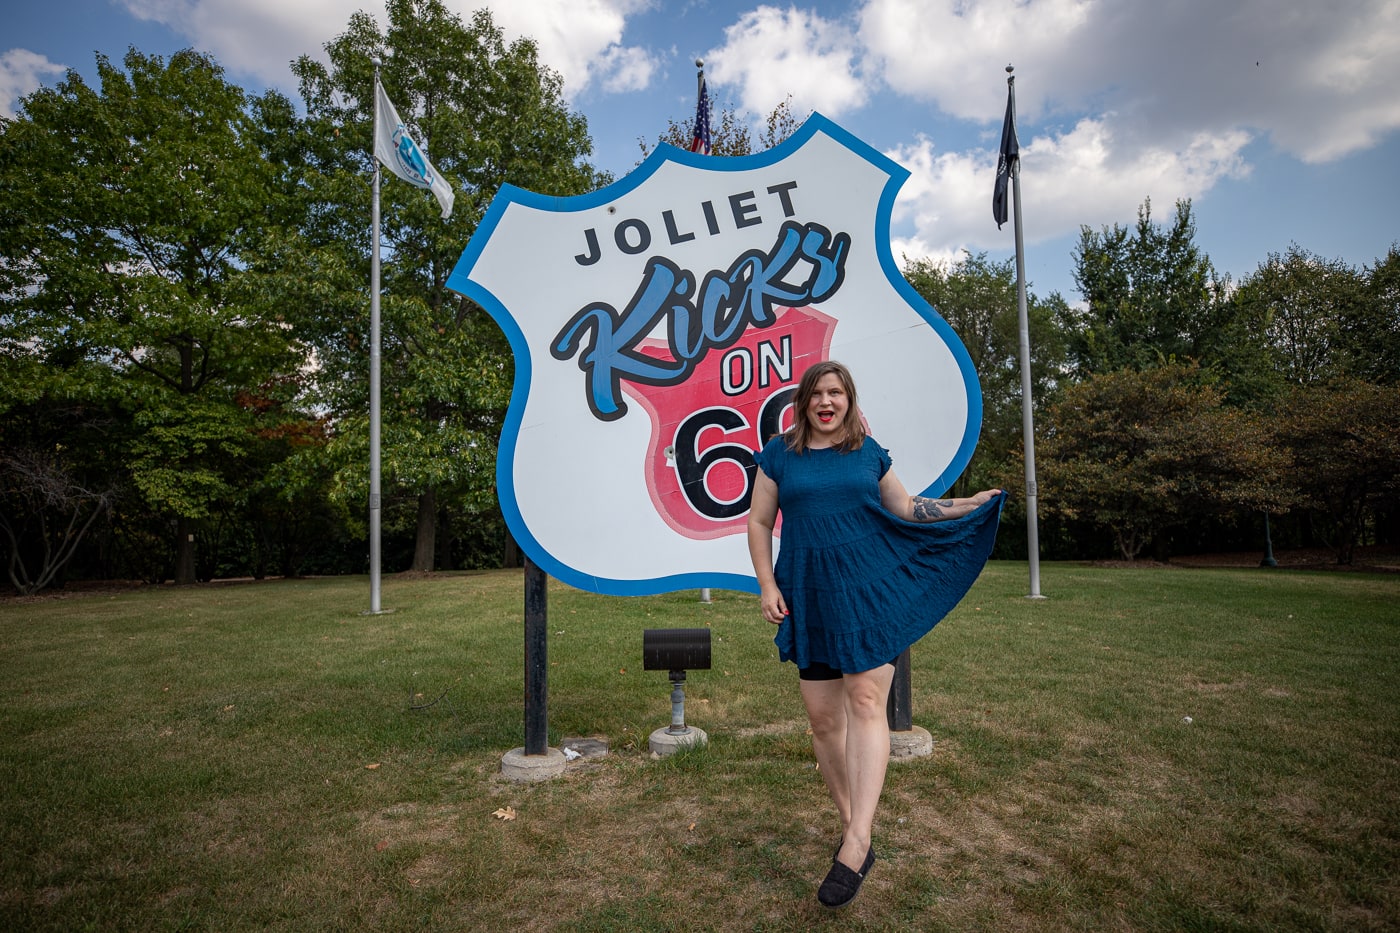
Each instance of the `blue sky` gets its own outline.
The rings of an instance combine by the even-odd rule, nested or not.
[[[598,164],[622,176],[639,160],[638,137],[655,140],[669,118],[688,123],[694,107],[696,57],[704,58],[714,103],[759,121],[789,94],[799,115],[817,109],[910,169],[892,228],[895,255],[953,257],[964,249],[1002,259],[1013,254],[1012,224],[997,230],[989,207],[1009,62],[1016,66],[1028,277],[1035,292],[1079,300],[1072,278],[1072,252],[1081,228],[1133,223],[1139,206],[1150,197],[1155,218],[1168,221],[1176,199],[1192,199],[1200,244],[1220,270],[1238,281],[1291,244],[1359,266],[1373,263],[1400,239],[1400,0],[866,0],[768,5],[726,0],[446,0],[459,14],[489,6],[508,35],[535,37],[543,60],[562,74],[572,106],[588,119]],[[0,43],[0,112],[12,116],[20,97],[73,68],[91,81],[96,51],[119,61],[129,45],[157,55],[192,46],[214,54],[234,80],[253,90],[276,86],[297,100],[287,63],[301,53],[317,55],[357,8],[384,18],[382,7],[365,0],[56,0],[11,8]]]

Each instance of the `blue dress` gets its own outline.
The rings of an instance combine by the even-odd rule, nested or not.
[[[775,640],[782,661],[794,661],[800,669],[819,661],[845,673],[858,673],[889,663],[925,635],[960,601],[980,573],[994,544],[1004,493],[962,518],[933,523],[908,522],[893,515],[881,505],[878,483],[893,463],[887,451],[868,436],[858,450],[845,452],[830,448],[793,452],[781,436],[773,438],[754,459],[778,487],[781,540],[773,572],[790,614],[779,626]]]

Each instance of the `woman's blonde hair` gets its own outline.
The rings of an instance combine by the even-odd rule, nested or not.
[[[811,427],[808,417],[808,405],[816,390],[818,382],[827,375],[834,374],[839,378],[848,401],[848,407],[843,420],[842,429],[833,446],[844,452],[859,449],[866,435],[860,414],[854,381],[848,369],[841,363],[834,361],[824,361],[812,365],[802,375],[793,398],[793,425],[784,435],[788,448],[799,453],[806,452],[810,441]]]

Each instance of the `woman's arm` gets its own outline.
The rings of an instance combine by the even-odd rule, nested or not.
[[[761,610],[765,619],[774,624],[780,624],[788,611],[774,577],[773,566],[772,539],[778,511],[778,495],[776,483],[759,468],[756,473],[747,527],[748,545],[760,591]]]
[[[879,485],[881,500],[885,508],[896,516],[908,521],[927,523],[959,518],[968,514],[1000,493],[999,489],[984,490],[969,498],[956,498],[934,499],[909,494],[891,468],[881,480]]]

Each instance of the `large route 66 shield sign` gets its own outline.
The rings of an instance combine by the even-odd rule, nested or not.
[[[556,199],[507,186],[499,192],[447,283],[488,310],[508,336],[515,358],[514,388],[499,446],[496,487],[510,531],[533,561],[550,575],[579,588],[622,596],[709,586],[757,591],[744,534],[757,448],[791,423],[791,398],[803,370],[814,362],[835,358],[852,369],[867,429],[893,456],[904,485],[927,495],[942,494],[971,458],[981,421],[981,396],[970,358],[949,325],[906,284],[890,254],[888,224],[895,195],[908,172],[818,114],[775,150],[740,158],[706,157],[663,145],[629,176],[592,194]]]

